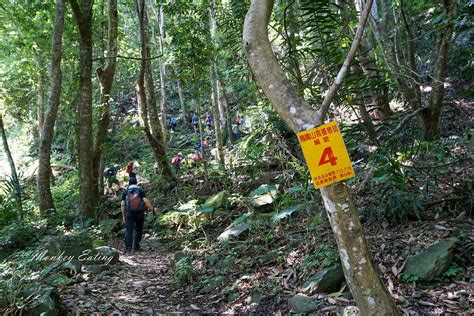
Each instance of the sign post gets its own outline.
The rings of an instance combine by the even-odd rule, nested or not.
[[[336,122],[331,122],[306,131],[299,132],[297,135],[314,184],[315,188],[319,188],[354,177],[355,175],[342,135]]]

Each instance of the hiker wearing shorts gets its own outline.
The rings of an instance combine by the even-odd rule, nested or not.
[[[199,118],[197,114],[195,112],[194,115],[192,117],[192,122],[194,130],[194,133],[197,134],[199,133]]]

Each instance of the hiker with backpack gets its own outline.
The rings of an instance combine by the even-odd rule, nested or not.
[[[144,190],[138,187],[136,177],[131,177],[129,181],[129,185],[122,195],[121,208],[123,219],[126,225],[125,238],[125,253],[129,253],[140,250],[140,242],[141,242],[146,210],[151,211],[156,215],[156,211],[147,197]],[[135,236],[133,233],[135,229]]]
[[[171,159],[171,163],[176,173],[179,171],[180,166],[181,162],[183,159],[183,155],[181,153],[177,153],[179,154]]]
[[[119,181],[116,176],[119,170],[119,168],[115,166],[113,166],[105,169],[103,174],[106,179],[106,195],[108,194],[112,194],[113,192],[112,186],[115,184],[119,185]]]

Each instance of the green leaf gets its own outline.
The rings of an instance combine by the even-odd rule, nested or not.
[[[272,222],[275,223],[286,217],[291,215],[293,213],[300,210],[301,209],[301,205],[294,205],[296,206],[291,206],[286,208],[282,211],[272,216]]]
[[[258,188],[254,190],[250,193],[250,196],[256,196],[263,195],[268,193],[272,193],[278,189],[279,185],[271,185],[265,184],[263,185],[262,185]]]
[[[211,206],[206,204],[202,204],[204,205],[201,205],[196,208],[196,212],[205,213],[210,213],[214,211],[214,208]]]
[[[188,212],[196,209],[196,207],[198,200],[194,199],[189,201],[185,204],[184,204],[179,207],[178,206],[178,211],[183,212]]]

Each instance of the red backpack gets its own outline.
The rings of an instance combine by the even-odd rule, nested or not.
[[[176,166],[180,164],[182,158],[178,156],[176,156],[172,158],[171,163],[171,164]]]
[[[138,186],[134,185],[130,185],[127,191],[126,202],[126,210],[129,211],[136,212],[144,210],[144,203],[142,198],[140,194],[140,190]]]

